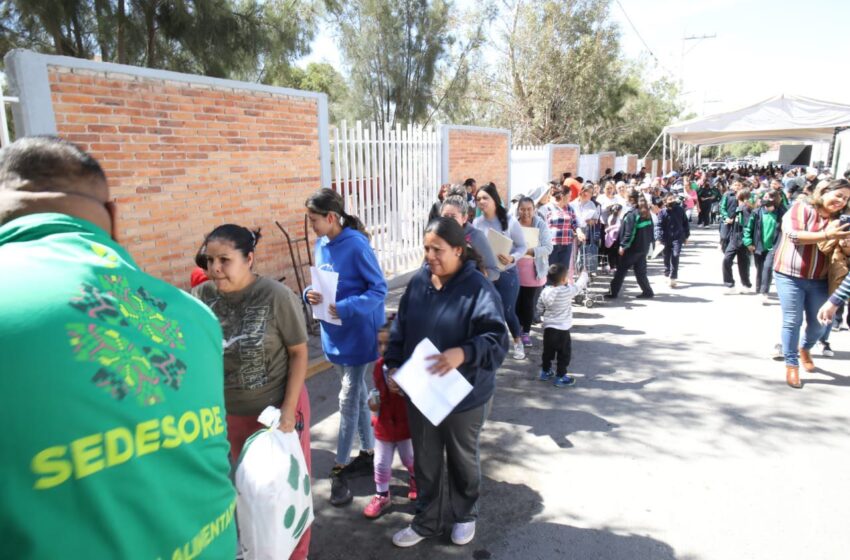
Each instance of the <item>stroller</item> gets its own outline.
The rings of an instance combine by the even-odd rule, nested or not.
[[[589,271],[589,279],[588,283],[582,291],[575,296],[574,300],[577,305],[583,305],[588,309],[592,308],[598,303],[604,301],[602,296],[598,294],[594,294],[591,290],[594,281],[597,277],[598,271],[609,269],[607,255],[593,254],[588,250],[588,243],[580,244],[578,258],[573,262],[576,275],[585,270]],[[589,262],[588,258],[596,260],[596,267],[588,267]]]

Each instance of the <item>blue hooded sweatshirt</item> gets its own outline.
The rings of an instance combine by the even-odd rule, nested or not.
[[[336,298],[336,308],[343,325],[335,325],[320,321],[323,350],[328,360],[335,364],[353,366],[369,363],[377,359],[377,333],[386,320],[384,304],[387,292],[387,286],[383,273],[366,236],[356,230],[347,227],[331,241],[325,236],[318,239],[315,246],[315,266],[321,270],[336,271],[339,275]],[[307,286],[304,295],[311,290],[313,286]]]
[[[477,269],[474,261],[468,261],[439,291],[432,285],[430,268],[425,264],[411,280],[400,302],[398,313],[391,330],[389,344],[384,356],[385,365],[389,368],[398,368],[410,357],[418,343],[427,337],[441,352],[457,346],[463,349],[466,361],[457,369],[473,386],[472,392],[454,408],[455,413],[473,409],[487,402],[495,391],[495,372],[501,365],[507,353],[508,339],[501,299],[492,284]]]

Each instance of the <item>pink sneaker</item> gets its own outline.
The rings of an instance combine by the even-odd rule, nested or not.
[[[418,494],[415,477],[411,475],[409,478],[409,484],[408,499],[412,501],[418,499]]]
[[[385,497],[379,495],[375,495],[363,511],[364,516],[371,519],[374,519],[378,517],[387,509],[391,506],[391,499],[389,495]]]

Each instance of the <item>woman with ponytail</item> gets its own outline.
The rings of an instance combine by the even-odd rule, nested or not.
[[[425,538],[440,535],[445,511],[454,516],[451,539],[454,544],[465,545],[473,539],[478,515],[478,502],[481,479],[479,437],[490,407],[495,389],[495,373],[505,357],[508,339],[500,298],[493,285],[479,270],[474,253],[467,245],[463,228],[453,218],[441,217],[427,225],[424,239],[425,263],[410,281],[401,299],[384,358],[388,373],[390,391],[401,392],[389,375],[409,358],[420,341],[427,337],[441,353],[429,357],[431,375],[443,375],[456,368],[474,388],[438,426],[434,426],[412,403],[407,402],[408,419],[414,451],[418,495],[417,512],[410,526],[396,533],[392,542],[399,547],[413,546]],[[448,492],[443,491],[444,454],[448,465]],[[446,498],[452,507],[444,507]]]
[[[517,262],[526,254],[526,244],[520,223],[513,217],[508,215],[507,210],[503,206],[496,186],[491,182],[479,189],[477,196],[477,204],[483,214],[474,220],[472,225],[486,234],[488,229],[493,229],[499,233],[511,238],[513,242],[509,254],[495,255],[504,268],[499,277],[494,283],[503,303],[503,312],[513,339],[513,349],[512,358],[517,359],[525,359],[524,345],[520,337],[522,333],[521,326],[515,309],[520,287],[517,269]]]
[[[337,294],[322,294],[309,285],[305,290],[304,297],[309,304],[316,305],[326,298],[334,298],[329,310],[333,316],[342,321],[340,325],[320,321],[323,352],[341,377],[341,390],[339,394],[340,423],[335,464],[331,472],[331,504],[338,507],[353,500],[347,482],[348,476],[373,474],[373,459],[374,437],[368,405],[368,391],[365,379],[366,373],[371,371],[370,365],[378,358],[377,333],[385,322],[384,302],[387,294],[387,285],[363,224],[358,218],[345,213],[342,196],[331,189],[323,188],[306,200],[307,215],[317,239],[314,251],[314,261],[317,269],[338,272]],[[359,436],[361,450],[357,458],[351,459],[351,450],[355,434]]]
[[[272,279],[254,273],[255,249],[261,237],[260,230],[253,231],[235,224],[227,224],[218,227],[206,236],[197,258],[206,270],[209,280],[195,287],[192,293],[209,307],[220,321],[223,337],[224,385],[227,432],[232,460],[235,464],[248,437],[263,427],[256,418],[268,405],[281,410],[279,429],[284,432],[297,431],[308,469],[311,469],[310,440],[310,405],[305,383],[308,360],[306,327],[298,298],[288,287]],[[290,558],[306,559],[308,551],[311,532],[308,528]]]

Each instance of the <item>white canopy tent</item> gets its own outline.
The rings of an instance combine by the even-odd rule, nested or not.
[[[673,124],[664,128],[662,134],[664,142],[664,162],[667,158],[668,137],[672,152],[672,146],[704,146],[745,141],[782,141],[831,142],[836,128],[850,126],[850,105],[842,104],[795,96],[779,95],[748,107],[730,112],[692,119]]]

